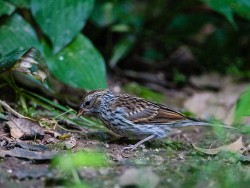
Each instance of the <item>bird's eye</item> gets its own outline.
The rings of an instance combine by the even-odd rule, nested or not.
[[[86,101],[85,104],[85,106],[89,106],[90,105],[90,101]]]

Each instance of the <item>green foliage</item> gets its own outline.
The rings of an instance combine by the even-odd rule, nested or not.
[[[121,40],[117,42],[113,49],[113,50],[110,61],[110,66],[113,67],[124,57],[126,56],[133,46],[135,42],[135,37],[133,36],[126,36],[126,37],[121,39]]]
[[[23,50],[28,48],[33,47],[37,48],[39,50],[41,49],[37,36],[34,30],[31,25],[24,20],[20,15],[16,14],[15,14],[8,18],[8,19],[0,28],[0,42],[1,40],[0,47],[0,53],[2,54],[6,54],[13,50],[18,49]]]
[[[15,9],[15,7],[9,3],[4,1],[0,1],[0,16],[5,15],[5,14],[10,15]]]
[[[250,2],[246,0],[219,0],[221,1],[213,0],[201,0],[203,1],[216,11],[220,13],[225,16],[228,21],[235,27],[236,27],[236,24],[234,20],[233,15],[234,12],[238,14],[238,15],[242,17],[250,20]]]
[[[106,74],[104,61],[98,50],[103,54],[110,67],[115,68],[123,61],[133,62],[133,68],[162,69],[174,76],[173,82],[184,83],[187,69],[181,69],[174,59],[173,63],[167,64],[176,50],[184,45],[196,59],[198,70],[214,70],[224,73],[228,73],[243,77],[250,77],[250,66],[248,62],[250,58],[246,51],[249,47],[250,17],[250,8],[249,1],[243,0],[223,0],[219,1],[213,0],[181,0],[177,2],[161,0],[157,1],[132,1],[126,0],[116,1],[86,0],[72,1],[68,0],[52,1],[27,0],[23,1],[13,0],[2,0],[0,8],[0,16],[4,17],[0,24],[0,54],[4,55],[17,48],[24,49],[34,47],[43,52],[51,72],[61,81],[74,87],[78,87],[87,89],[102,88],[106,87]],[[91,39],[89,48],[85,49],[87,38]],[[77,48],[76,44],[84,40],[85,42]],[[57,59],[60,57],[65,57],[63,61]],[[225,17],[223,17],[213,12],[217,12]],[[204,9],[204,5],[210,6]],[[74,55],[70,55],[73,49]],[[181,60],[186,58],[180,56]],[[84,36],[81,35],[84,30]]]
[[[18,8],[29,8],[30,4],[30,0],[5,0],[7,1],[11,4],[17,7]]]
[[[50,69],[58,79],[69,85],[76,87],[86,88],[90,89],[101,88],[105,88],[106,86],[105,78],[106,80],[104,61],[102,57],[98,51],[94,47],[92,43],[83,35],[79,34],[75,40],[69,45],[64,49],[53,57],[52,59],[48,61],[48,65]],[[71,72],[67,72],[70,70],[74,70],[74,74]],[[66,62],[70,62],[69,64]]]
[[[131,84],[126,84],[124,88],[123,88],[125,92],[127,92],[143,98],[148,100],[153,101],[160,103],[163,102],[164,98],[164,95],[160,93],[154,91],[146,87],[139,85],[135,83],[129,83]]]
[[[229,3],[225,0],[219,0],[221,1],[213,0],[202,0],[205,2],[212,8],[216,11],[220,13],[225,16],[228,21],[235,27],[236,27],[236,26],[233,16],[233,11],[231,7],[230,8],[230,3]]]
[[[31,10],[34,17],[44,33],[49,37],[52,43],[54,53],[57,53],[70,42],[71,42],[83,27],[84,26],[89,15],[92,10],[94,4],[94,0],[90,0],[84,1],[85,0],[74,1],[70,0],[50,1],[31,0]]]
[[[143,18],[145,15],[142,14],[142,10],[140,10],[141,6],[140,3],[127,0],[113,1],[107,1],[97,0],[95,4],[93,12],[91,16],[91,21],[99,27],[105,27],[110,26],[114,29],[115,26],[123,25],[123,28],[126,24],[126,28],[130,28],[129,31],[133,32],[140,28]],[[119,29],[118,32],[120,31]]]
[[[79,152],[57,156],[52,162],[52,165],[56,166],[61,170],[66,173],[71,171],[72,169],[76,169],[82,167],[101,167],[107,165],[107,160],[104,154],[99,152],[91,151],[79,151]]]
[[[235,187],[248,187],[250,181],[248,177],[247,173],[244,172],[244,168],[239,164],[235,163],[236,164],[230,164],[226,165],[219,161],[215,161],[207,162],[207,160],[204,164],[199,164],[203,162],[190,161],[189,166],[183,165],[182,170],[186,170],[190,172],[186,177],[185,175],[185,179],[180,187],[199,187],[203,186],[207,187],[207,185],[212,184],[212,187],[216,188],[220,188],[222,187],[226,188]]]
[[[7,54],[7,55],[0,59],[0,74],[6,71],[15,71],[27,74],[28,75],[35,79],[40,81],[44,84],[46,77],[47,79],[47,67],[44,61],[44,59],[40,51],[39,51],[34,48],[31,48],[27,50],[15,50]]]
[[[102,167],[107,165],[108,164],[106,156],[102,153],[94,151],[79,151],[75,153],[69,153],[55,157],[52,162],[52,167],[56,167],[60,170],[67,175],[72,176],[70,183],[67,179],[67,181],[66,185],[70,186],[71,188],[73,183],[73,187],[89,187],[88,185],[81,181],[80,180],[79,175],[78,177],[77,169],[84,167]]]
[[[240,123],[241,118],[245,117],[246,116],[250,116],[250,106],[249,108],[250,100],[250,89],[247,89],[246,91],[242,93],[242,94],[238,100],[236,106],[235,117],[235,121],[236,123]]]
[[[21,51],[16,49],[16,50],[10,52],[0,59],[0,74],[11,69],[16,63],[24,54],[26,51],[27,50],[23,50]]]
[[[85,0],[73,1],[68,0],[54,1],[41,1],[35,0],[18,2],[14,0],[6,1],[0,2],[5,5],[10,3],[12,8],[3,7],[3,10],[0,10],[0,16],[4,14],[10,14],[16,9],[27,7],[19,12],[6,17],[0,25],[0,54],[4,55],[15,49],[23,50],[32,47],[34,47],[43,53],[50,71],[60,80],[65,83],[74,87],[89,89],[104,88],[106,87],[106,72],[104,59],[87,37],[80,34],[93,8],[94,4],[94,0],[83,1]],[[35,25],[33,19],[36,21],[39,26]]]
[[[186,76],[179,71],[175,69],[173,73],[174,73],[173,78],[175,82],[175,83],[180,84],[185,83],[187,80]]]

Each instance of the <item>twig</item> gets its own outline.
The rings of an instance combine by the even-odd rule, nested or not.
[[[52,119],[54,119],[58,118],[72,111],[75,111],[73,109],[69,109],[69,110],[65,112],[60,114],[57,116]]]
[[[5,102],[0,100],[0,105],[1,105],[9,112],[19,118],[28,118],[20,114],[13,109]]]
[[[58,124],[57,126],[64,130],[69,132],[76,133],[86,136],[86,135],[88,132],[89,131],[84,132],[81,130],[82,131],[68,129]]]

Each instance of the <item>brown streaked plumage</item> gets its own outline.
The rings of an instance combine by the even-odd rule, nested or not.
[[[103,121],[105,126],[109,129],[118,134],[125,137],[141,139],[142,140],[133,146],[125,147],[125,149],[135,149],[144,142],[152,139],[163,138],[168,136],[173,128],[177,128],[189,126],[211,126],[211,124],[193,119],[187,117],[179,112],[169,108],[164,105],[158,104],[145,100],[141,98],[125,94],[119,94],[107,89],[103,90],[94,90],[88,93],[83,97],[77,116],[86,115],[94,115],[98,117]]]
[[[120,94],[118,94],[118,100],[110,107],[114,109],[120,107],[124,108],[128,114],[127,119],[135,123],[147,124],[148,123],[169,123],[173,121],[183,120],[187,118],[182,114],[167,107],[162,105],[156,104],[152,102],[147,101],[141,98],[136,97],[128,95]]]

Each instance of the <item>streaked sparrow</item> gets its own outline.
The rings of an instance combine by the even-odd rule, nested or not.
[[[119,135],[131,138],[141,139],[142,140],[132,146],[126,147],[123,149],[129,149],[134,150],[139,146],[146,141],[153,139],[157,139],[167,137],[171,132],[172,128],[177,128],[191,126],[211,126],[211,124],[187,117],[179,112],[178,112],[163,105],[154,103],[141,98],[140,98],[126,94],[119,94],[107,89],[102,90],[94,90],[86,94],[83,98],[81,102],[79,110],[77,116],[86,115],[94,115],[100,118],[104,123],[106,127]]]

